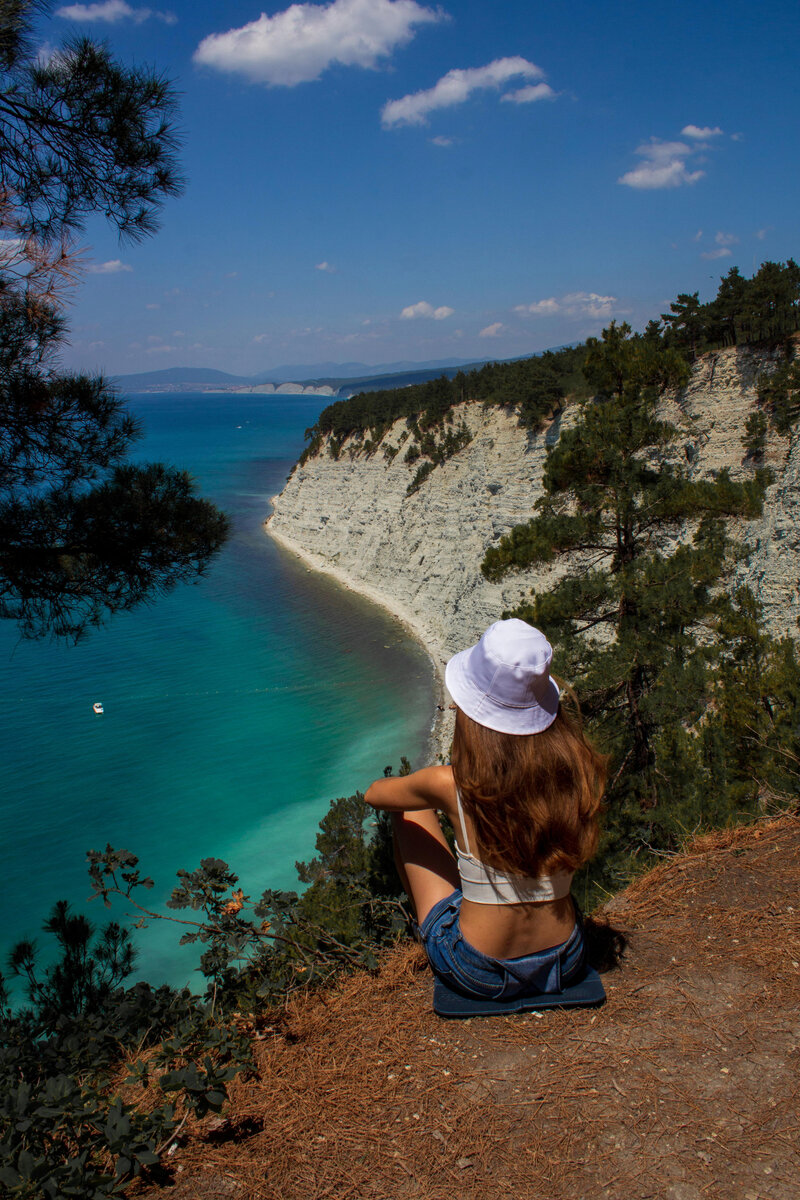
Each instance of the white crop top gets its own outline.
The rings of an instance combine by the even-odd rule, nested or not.
[[[481,862],[470,851],[460,794],[457,789],[457,802],[465,851],[456,846],[458,868],[464,900],[485,904],[506,904],[533,903],[561,899],[569,895],[573,872],[558,872],[553,875],[534,878],[528,876],[505,873]]]

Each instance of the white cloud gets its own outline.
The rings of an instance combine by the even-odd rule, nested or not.
[[[161,308],[160,303],[150,303],[145,306],[147,310],[157,310]]]
[[[564,311],[570,316],[589,316],[593,318],[607,318],[613,315],[613,307],[618,299],[614,296],[606,296],[591,292],[577,292],[563,296]]]
[[[706,173],[700,170],[692,171],[687,169],[686,160],[700,148],[680,142],[666,142],[654,137],[650,141],[639,146],[635,152],[645,160],[642,164],[619,178],[618,183],[638,189],[655,189],[670,188],[694,184]]]
[[[514,306],[513,311],[521,315],[544,316],[564,315],[572,317],[611,318],[617,300],[616,296],[606,296],[591,292],[581,291],[567,294],[559,299],[551,297],[525,305]]]
[[[504,328],[504,325],[500,322],[496,322],[486,327],[479,332],[479,337],[493,338],[499,336]]]
[[[556,97],[555,91],[546,83],[541,83],[532,85],[504,94],[500,99],[505,102],[512,102],[518,104],[529,103],[544,99],[552,99]]]
[[[700,228],[694,236],[694,242],[698,242],[702,239],[703,235],[703,230]]]
[[[156,345],[153,345],[144,352],[149,355],[155,354],[176,352],[179,348],[179,347],[166,344],[160,344]]]
[[[519,56],[514,56],[495,60],[484,67],[452,70],[445,75],[430,89],[409,94],[397,100],[387,102],[382,111],[381,117],[383,126],[387,128],[402,124],[415,125],[425,124],[429,113],[465,102],[474,91],[488,89],[497,90],[511,79],[521,77],[539,81],[544,73],[538,66]]]
[[[258,19],[240,27],[206,37],[195,51],[194,60],[200,64],[243,75],[252,81],[273,85],[291,86],[315,80],[332,64],[374,68],[380,58],[384,58],[413,38],[416,26],[445,19],[442,13],[422,6],[414,0],[333,0],[328,4],[299,3],[271,17],[263,13]]]
[[[172,12],[133,7],[123,0],[104,0],[97,3],[68,5],[57,9],[55,15],[75,22],[95,22],[114,23],[128,19],[139,24],[151,18],[155,18],[169,25],[177,24],[177,17]]]
[[[315,269],[322,272],[327,273],[336,273],[336,268],[331,264],[326,261],[324,261],[315,265]]]
[[[718,247],[717,249],[704,252],[700,256],[705,260],[713,260],[731,256],[731,250],[726,247]]]
[[[755,236],[758,240],[763,241],[766,237],[770,227],[766,227],[756,231]]]
[[[556,313],[561,309],[559,303],[555,298],[551,297],[526,305],[521,305],[515,306],[514,311],[520,314],[544,315],[548,315]]]
[[[733,234],[720,231],[715,236],[716,249],[707,251],[702,253],[701,257],[706,260],[713,260],[731,256],[730,246],[738,244],[739,238]]]
[[[429,139],[432,144],[441,147],[448,147],[453,145],[453,139],[442,135]]]
[[[39,47],[37,51],[35,60],[37,66],[47,67],[50,63],[57,55],[59,51],[58,47],[48,41],[44,41]]]
[[[102,275],[113,274],[123,272],[132,272],[133,268],[129,265],[124,263],[120,260],[110,260],[103,263],[90,265],[87,269],[89,273]]]
[[[436,320],[443,320],[453,315],[454,309],[447,306],[442,306],[435,308],[429,303],[425,301],[421,301],[413,305],[408,306],[401,311],[400,317],[407,320],[421,318],[428,318]]]
[[[723,130],[719,127],[713,127],[706,126],[702,127],[692,124],[687,124],[681,131],[681,136],[701,140],[706,140],[712,137],[723,135]]]

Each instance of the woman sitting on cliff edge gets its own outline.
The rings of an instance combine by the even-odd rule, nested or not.
[[[396,861],[403,885],[414,907],[421,938],[433,971],[455,990],[480,999],[509,1000],[519,996],[558,992],[580,978],[584,970],[584,935],[569,892],[574,872],[592,857],[598,840],[598,815],[605,779],[605,761],[585,739],[578,718],[567,713],[549,669],[553,651],[543,634],[520,620],[494,622],[475,645],[454,656],[446,666],[446,684],[457,707],[451,766],[430,766],[406,776],[377,779],[366,792],[367,803],[392,813]],[[440,827],[437,810],[447,814],[456,833],[457,857],[453,856]]]

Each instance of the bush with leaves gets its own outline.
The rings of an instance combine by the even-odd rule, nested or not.
[[[392,833],[386,820],[373,821],[372,832],[365,826],[374,816],[360,793],[333,801],[321,823],[316,842],[317,858],[296,864],[299,881],[307,887],[302,893],[266,890],[255,903],[239,886],[239,878],[222,859],[204,859],[196,871],[178,871],[179,884],[167,901],[168,914],[149,907],[140,901],[141,889],[152,888],[152,880],[141,875],[136,856],[107,846],[103,852],[89,852],[90,874],[96,894],[109,904],[112,897],[121,897],[139,913],[139,925],[152,921],[170,921],[182,930],[181,943],[203,946],[199,967],[207,981],[206,997],[218,1008],[247,1007],[285,994],[295,987],[323,982],[344,969],[374,966],[376,950],[406,926],[408,917],[396,873],[386,869]]]
[[[376,953],[407,927],[408,917],[392,862],[390,823],[385,815],[374,816],[360,794],[334,801],[320,825],[314,860],[296,865],[304,893],[267,891],[253,904],[226,863],[206,858],[195,871],[181,871],[164,913],[142,904],[139,897],[152,886],[132,853],[111,848],[89,852],[89,874],[96,893],[108,905],[113,897],[122,898],[136,910],[139,926],[153,920],[172,921],[181,932],[181,942],[201,946],[200,969],[207,984],[204,997],[144,983],[122,987],[135,962],[129,933],[112,922],[98,933],[86,918],[59,901],[43,928],[56,941],[57,957],[47,966],[33,942],[18,943],[9,956],[10,973],[24,983],[28,1003],[14,1012],[0,975],[0,1183],[15,1197],[83,1195],[101,1200],[119,1193],[133,1178],[156,1168],[190,1112],[200,1118],[223,1107],[228,1082],[249,1060],[248,1030],[255,1012],[295,990],[323,983],[342,970],[376,967]],[[158,1101],[139,1109],[118,1096],[121,1082],[155,1092]]]
[[[228,1082],[248,1059],[249,1046],[236,1030],[221,1023],[210,1006],[187,993],[140,983],[126,990],[122,986],[135,964],[129,934],[113,922],[97,933],[90,922],[63,902],[57,903],[43,929],[55,942],[56,959],[42,965],[36,943],[20,942],[9,955],[10,974],[23,981],[27,1004],[14,1011],[0,975],[0,1179],[6,1194],[19,1197],[112,1196],[137,1175],[156,1166],[190,1111],[199,1116],[222,1109]],[[116,1092],[121,1082],[156,1088],[159,1100],[145,1111],[123,1101]],[[131,1056],[128,1079],[121,1079],[120,1073],[127,1056]]]
[[[757,381],[757,395],[759,410],[754,416],[762,421],[768,420],[776,431],[783,436],[791,436],[800,418],[800,363],[790,356],[773,371],[761,373]]]

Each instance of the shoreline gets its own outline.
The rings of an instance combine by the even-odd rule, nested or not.
[[[429,637],[425,635],[416,617],[394,599],[375,588],[354,579],[341,569],[329,563],[319,555],[301,546],[292,539],[272,528],[277,495],[269,499],[274,511],[263,522],[264,531],[277,544],[297,558],[309,568],[332,579],[341,586],[373,602],[397,619],[425,652],[433,668],[435,708],[429,733],[430,761],[436,763],[441,756],[447,761],[452,737],[452,716],[447,706],[448,698],[445,686],[443,659],[446,651],[440,646],[431,646]]]

